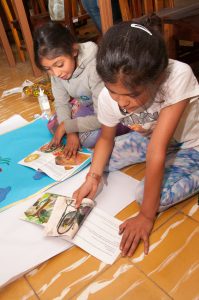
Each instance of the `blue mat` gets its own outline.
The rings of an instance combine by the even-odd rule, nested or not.
[[[43,173],[39,172],[27,167],[18,164],[18,162],[32,152],[37,149],[42,145],[46,143],[51,140],[52,136],[49,132],[47,128],[47,120],[39,119],[21,128],[20,128],[0,136],[0,211],[5,209],[16,202],[29,196],[33,194],[52,183],[55,181]]]

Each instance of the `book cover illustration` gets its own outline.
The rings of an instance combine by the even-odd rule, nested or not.
[[[43,225],[48,222],[49,218],[51,214],[56,201],[59,196],[61,195],[49,193],[46,193],[40,197],[34,204],[25,211],[23,216],[22,219],[36,224]]]
[[[55,204],[52,212],[50,217],[48,221],[45,225],[45,231],[46,235],[53,236],[64,236],[64,238],[71,240],[75,235],[78,231],[86,218],[93,208],[95,204],[93,200],[86,198],[83,199],[80,206],[77,209],[75,206],[75,199],[68,197],[60,196],[57,200]]]
[[[76,173],[80,171],[85,167],[91,162],[91,157],[92,151],[86,148],[82,148],[79,152],[78,150],[76,157],[66,158],[63,151],[65,145],[57,146],[59,147],[53,146],[49,147],[47,143],[37,150],[30,154],[19,162],[19,164],[32,168],[36,170],[40,170],[45,173],[50,177],[57,181],[61,181],[65,179],[70,177]]]

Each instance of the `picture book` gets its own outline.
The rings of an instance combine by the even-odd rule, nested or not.
[[[64,145],[58,146],[59,147],[53,146],[49,147],[49,143],[43,145],[37,150],[33,152],[18,162],[19,164],[41,171],[46,174],[53,179],[57,181],[62,181],[70,177],[80,171],[88,165],[91,161],[91,157],[92,151],[86,148],[82,148],[79,152],[78,150],[76,157],[66,158],[63,151],[64,149]]]
[[[70,197],[60,195],[51,193],[46,193],[39,198],[36,202],[23,213],[22,219],[33,223],[42,225],[44,228],[44,232],[45,238],[50,237],[57,237],[78,246],[87,252],[105,263],[112,264],[117,258],[120,253],[119,244],[120,246],[121,237],[119,234],[119,226],[122,222],[96,206],[93,200],[86,198],[83,199],[79,208],[75,208],[75,200]]]
[[[57,199],[60,195],[49,193],[45,193],[31,206],[25,211],[23,216],[22,219],[33,223],[41,225],[45,225],[48,221],[53,209],[55,203]]]
[[[71,241],[75,235],[94,206],[96,204],[93,200],[86,198],[83,199],[80,206],[77,209],[75,206],[75,199],[65,196],[49,193],[45,193],[42,197],[37,200],[33,205],[24,212],[22,219],[28,221],[38,224],[42,225],[46,228],[44,230],[47,236],[64,236],[64,239]]]

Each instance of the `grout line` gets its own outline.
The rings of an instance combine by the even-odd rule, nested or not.
[[[150,277],[141,269],[135,264],[132,262],[131,262],[136,269],[140,272],[149,280],[158,288],[166,295],[171,299],[173,300],[174,298],[169,295],[161,286]],[[129,259],[130,261],[130,258]]]
[[[31,284],[26,277],[26,273],[23,277],[28,285],[30,287],[34,294],[37,299],[40,300],[40,298],[36,291],[34,289]]]

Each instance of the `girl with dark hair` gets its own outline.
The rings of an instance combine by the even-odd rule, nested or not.
[[[66,27],[58,23],[49,22],[38,28],[34,35],[34,45],[35,61],[38,67],[48,73],[51,77],[52,90],[55,100],[55,107],[57,117],[53,116],[49,121],[48,127],[54,135],[49,147],[59,145],[64,135],[67,134],[66,145],[64,150],[65,156],[70,157],[76,155],[77,151],[80,146],[90,147],[94,146],[99,135],[101,125],[97,118],[97,98],[104,85],[96,71],[96,61],[97,45],[92,42],[78,44],[75,38]]]
[[[162,211],[198,192],[199,184],[199,85],[191,69],[187,64],[174,60],[168,59],[164,41],[156,26],[151,26],[150,18],[143,27],[143,23],[125,22],[116,25],[109,29],[102,39],[97,56],[97,70],[105,84],[105,88],[100,93],[98,103],[98,118],[102,125],[102,132],[95,148],[93,160],[85,182],[73,195],[79,205],[84,197],[94,198],[104,169],[111,171],[117,170],[129,165],[146,161],[146,168],[145,179],[138,184],[136,194],[136,199],[140,205],[140,210],[137,216],[126,220],[120,227],[119,232],[122,236],[120,247],[123,256],[132,256],[141,239],[143,240],[145,255],[149,250],[149,236],[153,227],[157,212]],[[129,127],[131,132],[115,138],[116,125],[120,122]]]

